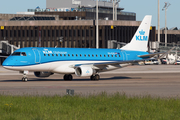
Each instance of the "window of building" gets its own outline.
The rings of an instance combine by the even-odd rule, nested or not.
[[[69,36],[72,37],[72,30],[69,30]]]
[[[74,34],[73,32],[74,37],[76,37],[76,30],[73,30]]]
[[[86,36],[89,37],[89,30],[86,30]]]
[[[18,37],[21,37],[21,32],[22,31],[18,30]]]
[[[93,37],[93,30],[91,30],[91,37]]]
[[[35,37],[38,37],[38,30],[35,30]]]
[[[33,31],[32,29],[31,31],[31,37],[33,37],[34,36]]]
[[[12,30],[10,30],[10,37],[12,37]]]
[[[78,37],[80,37],[80,30],[78,30]]]
[[[14,30],[14,37],[18,36],[16,34],[16,30]]]
[[[43,30],[44,36],[45,38],[46,36],[46,30]]]
[[[55,34],[55,30],[52,30],[52,37],[56,37],[54,36]]]
[[[56,36],[59,37],[59,30],[56,30]]]
[[[50,30],[48,30],[48,37],[50,37]]]
[[[83,29],[82,31],[82,37],[86,36],[85,35],[85,31]]]
[[[25,30],[22,30],[22,37],[25,37]]]
[[[63,36],[63,30],[61,30],[61,36]]]

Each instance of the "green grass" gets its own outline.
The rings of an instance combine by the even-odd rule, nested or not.
[[[180,99],[170,98],[153,98],[149,96],[141,97],[136,96],[132,97],[127,97],[126,95],[117,93],[112,95],[107,95],[106,92],[98,95],[80,96],[50,96],[10,96],[0,95],[0,119],[3,120],[154,120],[176,120],[180,119]]]

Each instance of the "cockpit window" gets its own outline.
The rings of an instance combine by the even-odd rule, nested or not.
[[[15,52],[11,55],[14,56],[26,56],[26,53],[24,52]]]
[[[27,53],[23,52],[22,51],[21,56],[26,56],[26,54]]]
[[[11,55],[14,56],[20,56],[21,52],[15,52]]]

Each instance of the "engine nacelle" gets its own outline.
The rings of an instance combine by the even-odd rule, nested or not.
[[[78,76],[90,76],[95,73],[95,69],[94,71],[91,67],[87,66],[82,66],[75,68],[75,74]]]
[[[37,77],[48,77],[53,74],[55,73],[49,72],[34,72],[34,75]]]

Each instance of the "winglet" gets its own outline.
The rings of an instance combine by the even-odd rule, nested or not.
[[[132,39],[130,43],[129,43],[120,49],[125,50],[141,51],[147,51],[147,47],[148,43],[149,35],[150,28],[152,16],[150,15],[146,15],[140,25]]]

